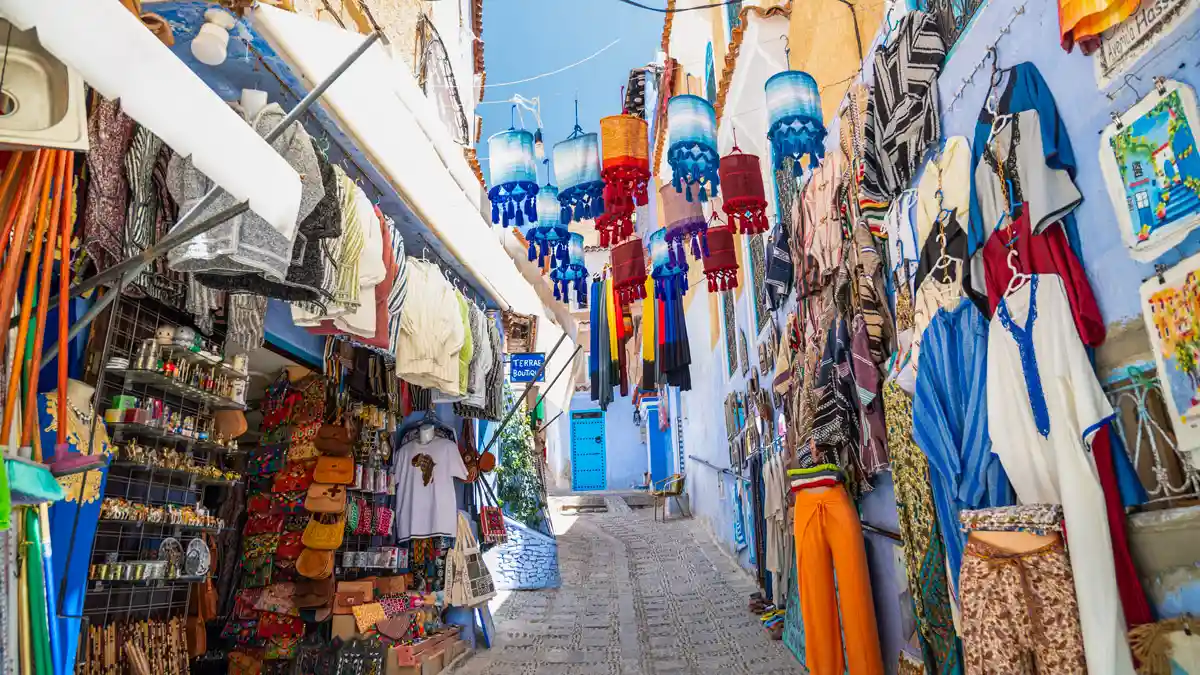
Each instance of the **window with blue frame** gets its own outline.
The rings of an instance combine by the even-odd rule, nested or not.
[[[712,43],[708,43],[706,54],[705,77],[706,97],[709,102],[715,104],[717,96],[717,86]]]

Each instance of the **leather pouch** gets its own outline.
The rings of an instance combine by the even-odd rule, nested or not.
[[[374,597],[374,584],[368,581],[338,582],[334,603],[334,615],[351,615],[353,607],[373,601]]]
[[[301,575],[310,579],[324,579],[332,576],[334,565],[334,554],[332,550],[322,550],[306,548],[301,554],[297,561],[296,569]]]
[[[305,508],[309,511],[315,513],[334,513],[343,514],[346,508],[347,493],[344,486],[320,482],[316,482],[309,487],[305,502]]]
[[[352,457],[343,457],[323,456],[318,459],[313,479],[318,482],[345,485],[353,483],[354,479],[355,464]]]

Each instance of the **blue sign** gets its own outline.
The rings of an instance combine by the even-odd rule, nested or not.
[[[542,367],[545,362],[546,357],[544,353],[524,353],[522,354],[512,354],[510,358],[510,382],[517,383],[527,383],[535,381],[535,376],[539,375],[539,369],[542,371],[536,381],[545,382],[545,374]]]

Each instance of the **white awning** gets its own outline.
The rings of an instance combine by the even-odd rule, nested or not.
[[[250,209],[278,229],[294,228],[300,201],[300,179],[294,170],[191,70],[117,0],[0,0],[0,14],[21,30],[35,29],[43,47],[77,72],[105,98],[120,100],[122,111],[160,137],[173,151],[190,158],[198,169],[239,200],[249,200]]]
[[[532,286],[522,277],[513,260],[454,174],[467,167],[458,146],[453,145],[406,66],[391,59],[383,46],[374,44],[327,91],[321,102],[422,223],[468,271],[486,292],[518,312],[542,314],[544,305]],[[320,21],[259,3],[253,14],[254,26],[289,63],[310,82],[321,81],[361,43],[363,36]],[[472,177],[469,182],[478,190],[478,182]],[[440,146],[450,142],[451,150]]]

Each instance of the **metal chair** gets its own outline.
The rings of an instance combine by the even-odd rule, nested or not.
[[[683,492],[685,484],[685,474],[678,473],[653,483],[650,493],[654,501],[654,517],[657,522],[659,506],[662,507],[664,523],[666,520],[666,508],[668,499],[674,499],[677,506],[683,511],[679,498]]]

